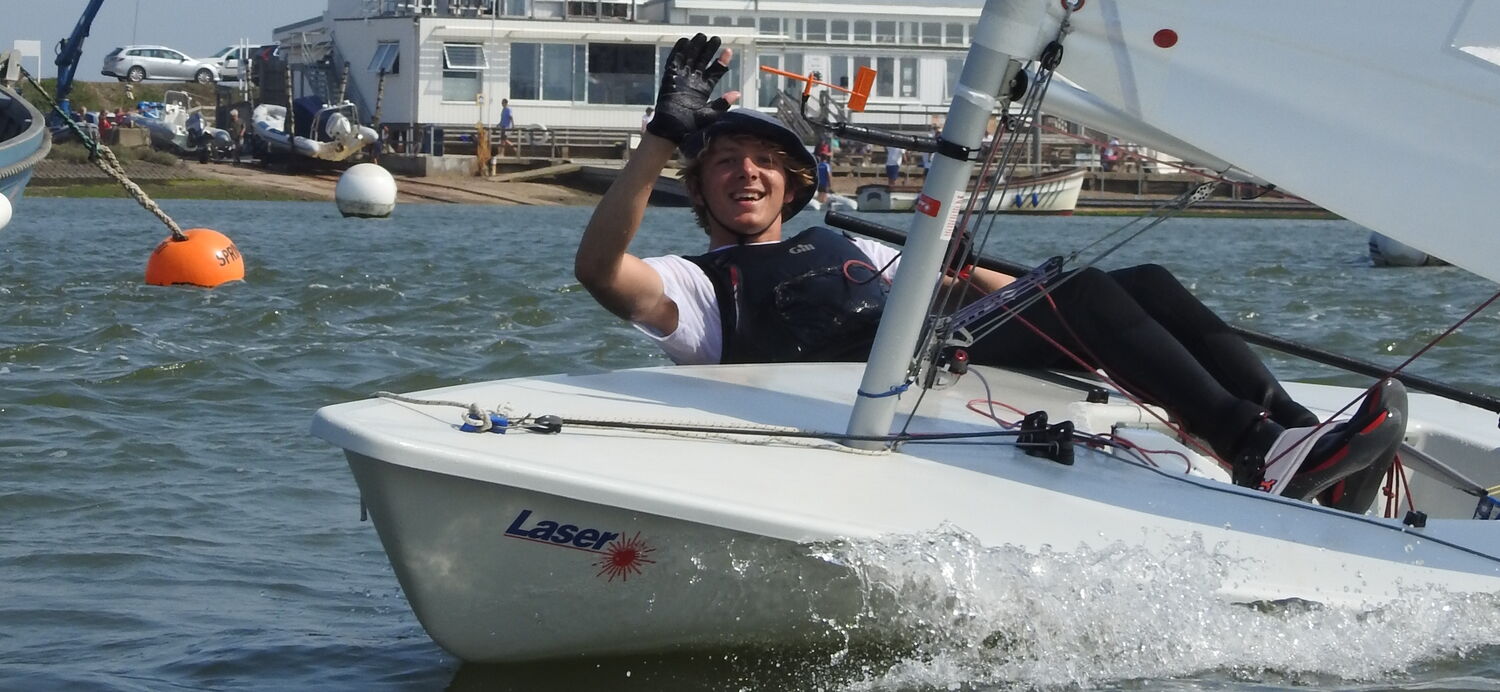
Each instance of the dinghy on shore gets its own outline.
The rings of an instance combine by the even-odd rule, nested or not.
[[[293,101],[292,134],[286,131],[287,107],[273,104],[263,104],[255,108],[251,117],[252,128],[263,149],[262,154],[283,155],[294,154],[298,156],[329,161],[344,161],[360,153],[377,141],[378,135],[374,129],[360,124],[357,110],[351,102],[334,105],[324,103],[319,97],[301,97]]]
[[[1421,593],[1500,594],[1500,507],[1486,490],[1500,485],[1500,436],[1494,408],[1413,392],[1391,496],[1348,511],[1234,485],[1219,462],[1163,422],[1165,415],[1095,380],[973,366],[965,372],[914,360],[972,159],[936,155],[869,363],[686,366],[508,379],[333,405],[316,413],[312,433],[342,448],[409,604],[434,641],[466,661],[511,662],[588,655],[658,653],[733,646],[878,641],[903,637],[869,613],[900,584],[873,565],[852,566],[837,548],[841,543],[942,535],[968,549],[1061,553],[1124,549],[1148,557],[1193,550],[1219,559],[1211,588],[1231,603],[1302,599],[1338,608],[1370,609]],[[1500,241],[1490,234],[1489,183],[1498,177],[1496,158],[1463,140],[1499,121],[1500,66],[1464,48],[1472,38],[1494,36],[1494,17],[1461,0],[1391,6],[1377,19],[1355,0],[1183,3],[1172,0],[987,0],[942,133],[958,150],[978,151],[990,114],[1004,111],[1003,88],[1026,63],[1039,63],[1054,39],[1067,47],[1059,69],[1101,104],[1339,214],[1500,282]],[[1358,388],[1290,383],[1290,395],[1320,415],[1331,416],[1361,396]],[[1428,105],[1447,122],[1419,147],[1410,146],[1407,115],[1388,105],[1391,92]],[[1392,158],[1442,178],[1423,205],[1406,204],[1407,182],[1388,175]],[[1015,429],[1023,411],[1073,423],[1076,435],[1051,426]],[[1401,28],[1380,34],[1397,45],[1368,39],[1373,26]],[[1265,74],[1298,74],[1297,80],[1266,80]]]
[[[189,93],[180,91],[166,91],[160,103],[141,102],[138,112],[130,116],[133,124],[147,130],[154,148],[182,155],[207,151],[216,157],[231,153],[233,141],[227,131],[212,126],[204,116],[203,109]]]

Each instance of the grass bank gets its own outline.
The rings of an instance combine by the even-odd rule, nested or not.
[[[214,86],[191,83],[163,82],[144,82],[131,85],[134,98],[127,97],[124,83],[105,81],[91,82],[75,81],[69,97],[72,104],[88,108],[92,112],[121,108],[129,111],[140,101],[161,101],[166,91],[171,90],[189,92],[199,104],[214,105]],[[42,110],[50,110],[49,102],[32,88],[28,82],[23,81],[18,85],[22,96]],[[55,77],[39,81],[49,97],[55,94]]]

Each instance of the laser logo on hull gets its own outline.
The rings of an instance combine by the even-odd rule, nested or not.
[[[533,520],[533,510],[523,509],[504,532],[505,537],[519,539],[556,547],[562,547],[591,553],[601,556],[592,564],[600,569],[596,575],[613,582],[617,577],[622,581],[628,580],[629,576],[641,574],[641,566],[656,562],[646,557],[655,550],[646,544],[638,532],[633,536],[621,539],[621,533],[545,519]]]

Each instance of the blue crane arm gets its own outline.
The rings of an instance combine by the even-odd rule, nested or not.
[[[56,88],[56,99],[65,109],[69,108],[68,97],[81,56],[84,39],[89,35],[90,27],[104,0],[89,0],[88,4],[70,36],[58,43],[55,63],[58,69]]]

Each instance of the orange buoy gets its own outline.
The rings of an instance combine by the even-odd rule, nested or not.
[[[172,285],[185,284],[211,288],[230,281],[243,280],[245,272],[241,254],[231,240],[219,232],[204,228],[184,230],[185,239],[181,240],[169,237],[161,242],[152,253],[146,266],[145,281],[151,285]]]

